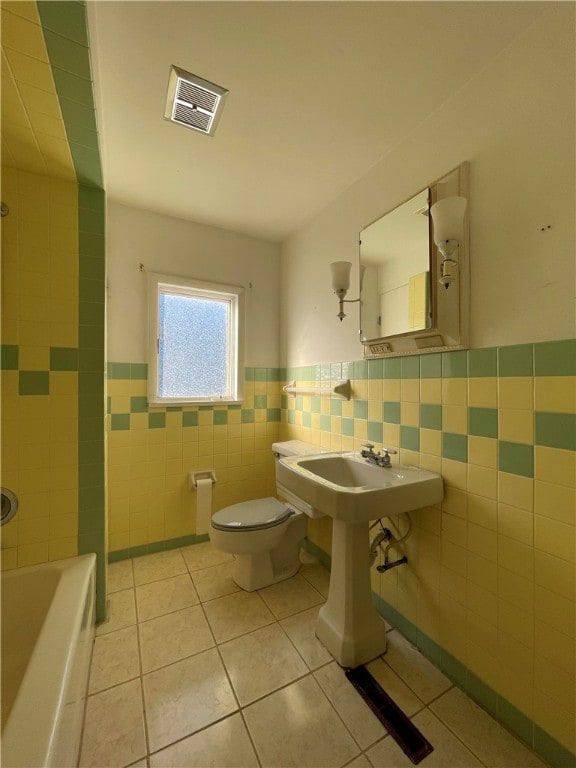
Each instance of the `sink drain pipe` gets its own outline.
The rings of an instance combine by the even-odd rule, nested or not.
[[[383,550],[384,563],[377,566],[377,571],[381,573],[408,562],[406,555],[394,561],[389,561],[389,550],[396,547],[407,539],[411,533],[412,529],[412,522],[408,513],[402,513],[407,521],[407,531],[399,538],[395,538],[390,529],[384,526],[381,518],[370,527],[372,528],[379,524],[381,528],[370,544],[369,560],[370,566],[372,566],[378,554],[378,548],[382,549],[381,545],[385,540],[386,544]]]

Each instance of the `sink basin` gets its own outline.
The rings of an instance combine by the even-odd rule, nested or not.
[[[318,511],[335,519],[350,523],[374,520],[381,517],[398,514],[438,503],[443,498],[443,482],[440,475],[426,470],[402,466],[382,467],[369,463],[356,452],[285,457],[280,460],[277,467],[277,480],[292,493],[305,501]]]

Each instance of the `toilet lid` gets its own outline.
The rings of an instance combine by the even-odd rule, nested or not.
[[[212,527],[221,530],[251,530],[269,528],[281,524],[292,515],[293,511],[273,497],[269,497],[240,503],[226,507],[216,512],[212,517]]]

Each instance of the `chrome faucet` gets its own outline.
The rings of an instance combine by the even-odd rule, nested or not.
[[[390,448],[383,448],[383,452],[374,453],[374,444],[368,443],[362,443],[363,449],[361,452],[361,456],[369,462],[378,466],[387,468],[391,466],[390,454],[396,454],[397,450]]]

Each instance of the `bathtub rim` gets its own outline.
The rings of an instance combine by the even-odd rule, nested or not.
[[[23,768],[48,765],[54,748],[59,722],[59,716],[65,703],[64,697],[72,670],[72,662],[79,639],[88,590],[96,569],[96,554],[91,553],[67,559],[50,562],[5,572],[1,578],[15,579],[22,572],[31,572],[54,568],[61,573],[55,600],[51,603],[36,643],[42,650],[38,653],[34,652],[22,679],[20,688],[2,732],[2,762],[12,768]],[[48,646],[56,652],[47,660],[51,668],[46,675],[46,661],[44,651]],[[84,596],[82,600],[77,599],[80,594]]]

